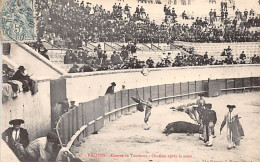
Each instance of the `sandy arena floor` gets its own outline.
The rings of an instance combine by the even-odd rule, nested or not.
[[[225,161],[260,161],[259,155],[260,151],[260,94],[258,91],[253,93],[233,94],[225,95],[214,98],[205,98],[206,102],[213,103],[213,108],[217,114],[218,121],[215,127],[216,137],[213,142],[213,147],[205,147],[203,141],[199,140],[199,135],[187,136],[187,134],[170,134],[169,136],[165,136],[162,132],[167,124],[174,121],[189,121],[194,123],[194,121],[190,119],[188,115],[182,112],[173,112],[169,107],[196,101],[194,100],[186,100],[161,106],[153,107],[150,119],[151,130],[143,130],[144,125],[143,123],[144,113],[139,111],[130,115],[125,115],[113,122],[111,122],[101,129],[98,134],[92,135],[84,139],[86,143],[82,143],[79,147],[74,147],[72,150],[75,155],[80,157],[84,161],[89,161],[93,162],[102,161],[126,161],[133,162],[138,161],[142,162],[153,161],[155,162],[160,161],[193,161],[197,162],[204,161],[214,161],[218,162]],[[228,110],[226,107],[227,104],[234,104],[238,107],[235,109],[241,118],[240,121],[244,129],[245,135],[244,139],[241,140],[241,145],[235,148],[236,149],[227,150],[226,126],[224,127],[221,136],[219,130],[225,114]]]

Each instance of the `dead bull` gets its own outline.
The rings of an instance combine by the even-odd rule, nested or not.
[[[163,133],[166,133],[164,134],[169,135],[171,133],[187,133],[191,134],[195,133],[199,133],[200,127],[200,125],[194,124],[187,122],[181,121],[177,121],[179,122],[173,122],[168,124],[165,129]]]

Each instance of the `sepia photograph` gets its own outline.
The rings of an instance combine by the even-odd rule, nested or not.
[[[260,162],[260,4],[260,0],[0,0],[1,65],[2,83],[0,119],[1,123],[0,132],[0,162],[143,162]]]

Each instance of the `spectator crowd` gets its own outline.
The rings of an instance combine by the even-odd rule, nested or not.
[[[127,4],[123,6],[119,3],[113,4],[111,12],[104,9],[101,5],[97,5],[82,1],[82,2],[70,0],[58,0],[46,2],[38,0],[36,4],[37,17],[38,21],[37,28],[37,33],[39,38],[38,43],[35,48],[48,58],[46,55],[46,51],[41,45],[41,38],[57,46],[68,49],[64,58],[64,64],[74,64],[69,72],[73,73],[78,72],[85,72],[103,70],[125,69],[134,68],[142,68],[146,65],[151,68],[156,67],[210,65],[217,65],[225,63],[230,64],[241,63],[240,59],[233,60],[231,55],[224,55],[228,58],[222,61],[215,60],[214,57],[208,57],[192,53],[184,55],[179,55],[174,59],[170,59],[166,58],[155,64],[151,58],[146,61],[141,61],[133,54],[137,51],[136,43],[172,43],[175,41],[200,42],[255,42],[259,41],[260,32],[256,31],[250,31],[250,27],[260,27],[259,15],[257,16],[252,8],[250,12],[244,11],[243,14],[237,9],[233,21],[229,16],[226,1],[221,2],[221,12],[219,16],[215,9],[211,9],[209,13],[209,17],[201,18],[188,17],[185,11],[180,15],[184,19],[193,19],[192,25],[185,24],[181,24],[176,21],[177,15],[174,8],[164,6],[165,20],[160,24],[156,24],[154,20],[151,21],[143,6],[137,6],[133,14],[129,11],[132,7]],[[100,46],[96,47],[93,52],[88,52],[86,49],[88,42],[116,42],[131,43],[126,46],[123,46],[121,50],[114,51],[112,55],[107,55],[107,52],[102,50]],[[251,63],[258,63],[260,58],[256,56],[252,58]],[[220,16],[221,24],[215,24]],[[149,1],[139,1],[146,3],[152,3]],[[76,64],[85,64],[81,67]],[[211,3],[216,3],[212,0]]]
[[[208,17],[204,19],[198,17],[191,26],[175,22],[177,15],[174,8],[164,7],[164,11],[166,17],[165,21],[160,24],[155,24],[155,21],[150,19],[143,6],[137,6],[135,12],[131,15],[130,10],[131,6],[127,4],[123,7],[120,3],[112,5],[112,11],[107,11],[100,5],[93,5],[89,3],[77,2],[70,0],[60,1],[62,0],[57,0],[46,3],[42,1],[37,1],[36,10],[37,8],[38,29],[38,37],[43,38],[57,46],[63,46],[67,48],[77,49],[83,46],[86,46],[88,42],[128,42],[145,43],[172,42],[176,40],[194,42],[246,42],[259,41],[259,32],[250,31],[250,27],[260,27],[259,15],[258,17],[252,9],[248,15],[246,11],[242,16],[241,12],[237,11],[236,18],[232,21],[228,16],[227,10],[224,5],[221,14],[222,23],[218,26],[212,23],[218,18],[216,11],[211,10]],[[187,15],[184,11],[181,16],[185,19],[187,19]]]

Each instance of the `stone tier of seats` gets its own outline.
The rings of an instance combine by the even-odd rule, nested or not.
[[[204,55],[207,51],[209,56],[214,56],[214,58],[218,60],[221,60],[226,57],[221,56],[221,54],[223,51],[223,50],[228,48],[229,45],[232,50],[232,54],[234,58],[234,59],[239,58],[239,57],[243,50],[244,51],[248,60],[255,55],[260,55],[260,43],[256,42],[247,42],[227,43],[196,43],[186,42],[176,41],[175,44],[180,46],[187,47],[185,48],[193,47],[195,52],[196,53],[200,55]]]
[[[64,58],[66,51],[67,50],[56,49],[58,50],[49,50],[48,53],[47,53],[50,59],[50,61],[54,63],[58,66],[66,71],[68,71],[72,66],[72,64],[64,64]],[[163,51],[137,51],[137,53],[133,55],[137,56],[138,59],[142,61],[146,61],[150,56],[154,61],[155,62],[159,62],[163,56]],[[177,50],[170,50],[172,51],[166,51],[164,52],[166,56],[169,52],[171,53],[171,57],[172,59],[181,51]],[[109,59],[113,52],[114,51],[107,51],[108,57]]]

